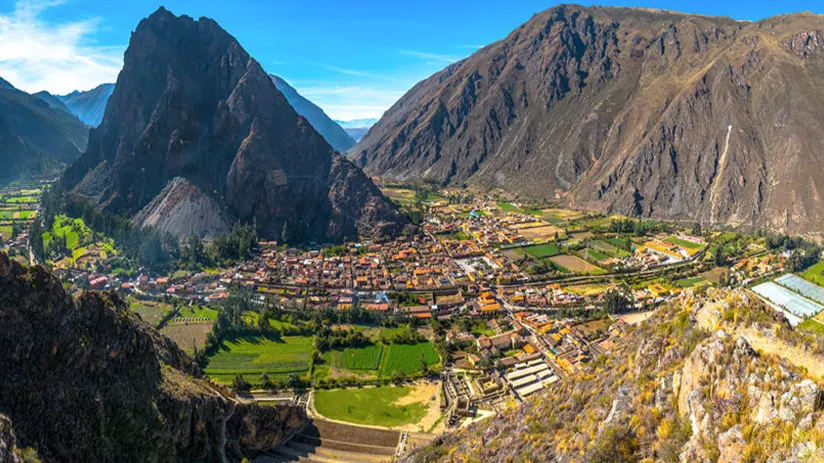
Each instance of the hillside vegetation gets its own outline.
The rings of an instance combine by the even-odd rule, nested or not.
[[[714,291],[696,298],[688,295],[665,307],[641,325],[630,330],[625,340],[612,354],[595,359],[587,370],[519,406],[490,420],[446,437],[406,458],[406,462],[459,461],[647,462],[750,462],[819,461],[824,455],[824,420],[821,409],[821,389],[800,362],[801,354],[816,355],[819,344],[773,320],[771,314],[744,292]],[[771,353],[758,353],[753,346]]]

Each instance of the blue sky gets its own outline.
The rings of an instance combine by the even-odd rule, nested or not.
[[[484,45],[500,39],[532,15],[557,4],[550,1],[522,0],[419,0],[405,3],[392,0],[299,0],[281,1],[245,0],[127,0],[0,0],[0,75],[21,89],[32,92],[44,89],[58,94],[115,81],[130,34],[138,22],[162,4],[174,13],[214,18],[237,39],[269,72],[278,74],[336,119],[377,118],[412,85]],[[824,12],[822,0],[785,1],[627,0],[596,2],[601,5],[644,6],[711,15],[723,15],[744,20],[756,20],[776,14],[803,11]]]

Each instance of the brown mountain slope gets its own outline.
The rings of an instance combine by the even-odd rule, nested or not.
[[[106,293],[85,293],[75,300],[65,292],[60,281],[40,267],[26,269],[0,252],[0,433],[0,461],[16,461],[4,455],[3,446],[32,447],[44,462],[136,462],[219,461],[225,418],[226,451],[234,461],[260,450],[274,447],[287,434],[303,424],[306,416],[302,410],[292,407],[260,407],[233,403],[205,381],[189,375],[193,371],[191,360],[172,342],[144,323],[116,297]]]
[[[501,187],[526,196],[558,199],[604,211],[653,217],[783,227],[792,232],[818,232],[824,215],[822,162],[824,119],[824,17],[807,14],[783,16],[754,23],[660,11],[561,5],[537,15],[502,40],[443,70],[412,88],[349,153],[370,174],[406,179],[429,178],[448,184],[468,183],[486,187]]]
[[[271,238],[279,237],[286,223],[304,240],[337,240],[341,238],[397,232],[406,221],[358,168],[337,154],[303,117],[297,114],[261,67],[236,40],[211,19],[176,16],[162,8],[140,23],[130,39],[122,69],[100,125],[91,131],[88,150],[65,174],[64,181],[76,194],[92,200],[108,210],[133,215],[151,203],[177,177],[187,180],[200,197],[209,196],[212,201],[193,201],[220,207],[230,219],[248,223],[256,222],[262,235]],[[189,203],[176,208],[165,195],[153,202],[168,211],[188,208]],[[182,236],[191,231],[189,226],[167,230]],[[198,217],[214,209],[210,206],[191,213]],[[202,229],[202,235],[214,235],[220,229]],[[222,221],[205,218],[201,222],[222,225]],[[154,220],[168,225],[175,222],[154,216]],[[352,194],[342,199],[336,192],[344,190]],[[156,215],[154,207],[140,217]]]

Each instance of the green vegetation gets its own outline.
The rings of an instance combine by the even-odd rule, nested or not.
[[[687,288],[703,284],[708,282],[702,277],[694,277],[692,278],[686,278],[678,280],[673,283],[675,287],[682,288]]]
[[[315,409],[322,415],[331,419],[361,424],[384,426],[396,426],[415,423],[421,420],[426,414],[426,405],[422,403],[414,403],[406,405],[400,405],[396,403],[410,393],[410,387],[376,387],[372,388],[337,390],[319,390],[315,393],[314,400]]]
[[[819,335],[824,336],[824,324],[812,318],[805,320],[796,327],[796,329],[807,331]]]
[[[523,248],[525,252],[532,256],[536,258],[540,258],[551,257],[560,254],[561,252],[557,245],[553,243],[546,243],[544,244],[536,245]]]
[[[824,286],[824,261],[819,261],[810,267],[799,276],[807,280],[820,286]]]
[[[126,301],[129,303],[130,310],[140,315],[143,320],[155,327],[159,326],[166,318],[173,309],[172,305],[161,302],[153,301],[145,301],[131,298]]]
[[[377,344],[363,347],[349,347],[342,349],[337,349],[329,351],[323,354],[324,362],[331,367],[350,370],[377,370],[380,365],[383,347]]]
[[[667,243],[668,242],[682,247],[688,249],[693,250],[702,248],[704,245],[687,240],[682,239],[675,236],[671,236],[666,239]]]
[[[253,378],[264,373],[271,375],[287,375],[291,373],[303,374],[309,371],[313,347],[311,337],[287,336],[281,338],[271,335],[241,336],[234,339],[226,339],[221,343],[217,352],[209,357],[207,366],[204,371],[209,376],[221,382],[228,383],[238,374],[243,375],[247,378]]]
[[[421,359],[423,358],[429,368],[440,361],[438,354],[433,345],[429,342],[424,342],[415,344],[394,344],[387,347],[382,360],[380,376],[385,377],[390,377],[394,375],[412,375],[421,372],[422,363]]]

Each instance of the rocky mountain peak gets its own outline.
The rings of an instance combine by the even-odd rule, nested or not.
[[[165,188],[174,178],[186,179],[189,191],[198,191],[198,201],[187,201],[183,207],[209,204],[209,210],[187,210],[185,215],[198,216],[210,213],[212,206],[222,209],[230,220],[258,224],[262,236],[277,238],[287,223],[308,241],[336,240],[374,232],[398,232],[406,221],[359,170],[341,158],[305,119],[298,115],[259,64],[217,23],[207,18],[196,20],[160,9],[141,22],[132,35],[121,72],[100,126],[91,131],[89,148],[63,179],[74,193],[112,211],[134,215],[153,205],[164,204],[165,210],[182,211],[163,195],[180,188]],[[358,201],[345,201],[330,192],[342,189],[353,192]],[[154,210],[145,210],[137,217],[150,217],[167,224]],[[340,177],[331,168],[341,164],[353,174]],[[218,229],[202,231],[204,236],[216,234]],[[179,235],[189,230],[169,230]]]

